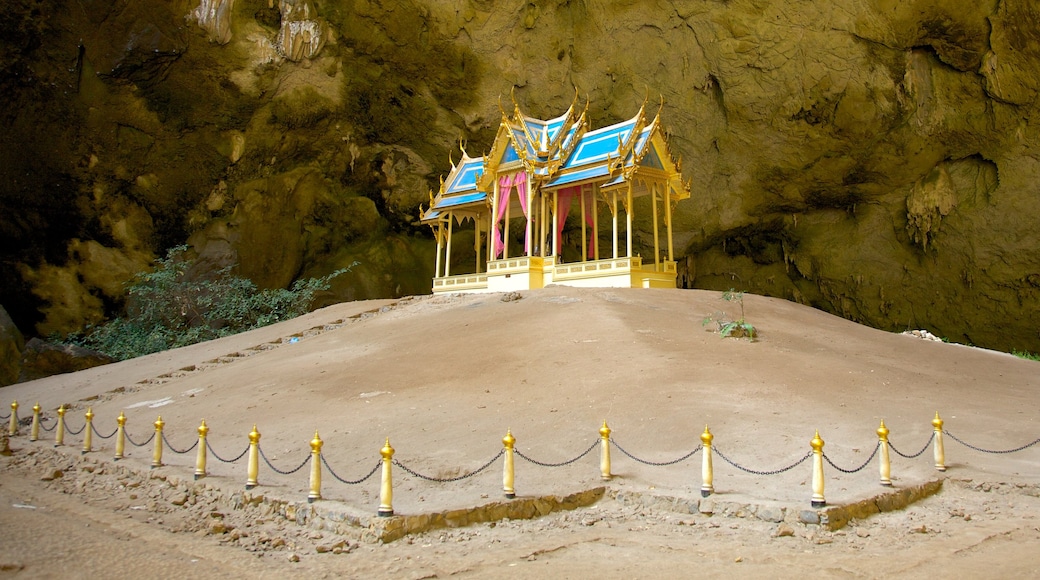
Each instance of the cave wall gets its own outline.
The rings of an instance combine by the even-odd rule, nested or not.
[[[629,117],[648,96],[653,105],[663,96],[663,119],[692,187],[692,198],[679,204],[674,215],[683,286],[739,289],[791,299],[884,329],[925,328],[950,340],[997,348],[1040,351],[1040,245],[1037,240],[1040,58],[1040,9],[1026,0],[834,0],[706,0],[684,3],[661,2],[433,0],[191,0],[82,3],[84,10],[65,10],[57,0],[16,0],[0,37],[0,87],[15,105],[0,113],[9,130],[0,135],[0,300],[22,328],[44,334],[70,330],[119,308],[122,283],[167,247],[187,241],[214,267],[232,263],[262,286],[281,286],[358,261],[354,274],[337,280],[337,298],[363,298],[429,292],[433,251],[430,233],[416,224],[417,212],[460,139],[472,155],[487,149],[511,91],[526,112],[547,117],[563,111],[579,91],[595,127]]]

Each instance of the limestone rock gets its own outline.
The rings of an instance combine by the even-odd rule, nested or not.
[[[72,345],[57,345],[46,342],[37,338],[33,338],[26,343],[21,368],[20,381],[29,381],[53,375],[77,371],[114,362],[112,358],[99,352]]]
[[[24,347],[24,338],[4,308],[0,305],[0,387],[14,383],[18,380],[21,365],[22,351]]]

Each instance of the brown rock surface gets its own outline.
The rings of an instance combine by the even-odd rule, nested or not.
[[[24,339],[21,333],[4,308],[0,305],[0,387],[17,381],[21,366],[22,352],[24,345]]]
[[[560,113],[576,90],[589,97],[596,126],[630,116],[645,96],[665,98],[663,117],[694,188],[692,199],[677,206],[675,221],[684,285],[717,289],[732,287],[782,297],[888,330],[923,328],[953,341],[1040,352],[1040,246],[1031,216],[1036,214],[1037,93],[1040,88],[1040,10],[1025,0],[802,1],[748,0],[696,3],[393,1],[376,3],[143,2],[130,7],[100,6],[89,12],[62,10],[51,0],[35,16],[26,2],[15,2],[5,35],[0,87],[15,100],[4,114],[8,129],[0,139],[0,178],[11,185],[0,193],[5,303],[21,327],[67,331],[119,305],[111,290],[167,247],[191,239],[200,252],[235,258],[261,285],[284,285],[300,275],[320,275],[358,259],[358,274],[335,289],[340,297],[393,296],[427,291],[433,263],[430,233],[413,225],[417,205],[447,167],[448,151],[461,137],[472,155],[487,147],[499,119],[498,100],[513,88],[524,110],[542,116]],[[114,223],[129,208],[140,208],[149,224],[118,237]],[[285,31],[303,21],[327,26],[321,34],[293,38]]]
[[[27,342],[23,351],[19,378],[19,382],[30,381],[54,375],[74,372],[111,363],[114,359],[102,353],[74,345],[61,345],[49,343],[34,337]]]

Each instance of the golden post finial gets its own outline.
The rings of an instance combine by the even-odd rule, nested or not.
[[[18,423],[17,410],[19,406],[16,400],[11,403],[11,413],[9,423],[9,436],[15,436],[18,432]]]
[[[39,434],[39,428],[40,414],[41,408],[38,402],[32,407],[33,412],[33,416],[31,429],[30,436],[30,441],[37,441]]]
[[[393,515],[392,499],[393,495],[392,484],[392,458],[395,450],[390,446],[389,439],[387,436],[385,444],[380,451],[382,462],[382,467],[380,497],[380,504],[376,515],[382,517],[388,517]]]
[[[202,419],[200,425],[197,429],[198,437],[196,460],[196,465],[194,473],[194,479],[197,480],[207,475],[207,457],[206,440],[209,430],[204,418]]]
[[[879,471],[880,485],[888,487],[892,486],[891,477],[891,469],[888,438],[890,432],[882,419],[880,425],[876,432],[879,438]]]
[[[57,447],[63,445],[63,442],[65,430],[64,416],[66,412],[65,406],[62,403],[57,410],[58,418],[57,424],[55,429],[56,433],[54,446]]]
[[[117,428],[114,460],[118,461],[124,458],[125,442],[125,426],[127,419],[122,409],[117,419]]]
[[[934,429],[934,443],[933,452],[936,470],[942,472],[946,471],[944,450],[943,437],[943,421],[940,417],[937,410],[935,416],[931,423]]]
[[[163,428],[165,424],[160,414],[154,423],[155,431],[154,438],[153,459],[151,465],[152,469],[160,467],[164,464],[162,463],[163,441]]]
[[[714,493],[713,480],[713,468],[712,445],[714,437],[706,423],[703,433],[699,436],[702,443],[702,482],[701,493],[702,497],[707,497]]]
[[[94,416],[92,411],[92,407],[88,407],[85,417],[86,424],[84,428],[84,442],[81,454],[89,453],[92,449],[92,420]]]
[[[611,469],[610,450],[609,446],[611,430],[608,426],[606,420],[604,419],[602,426],[599,430],[600,437],[601,465],[601,480],[608,481],[612,479]]]
[[[511,430],[507,428],[507,434],[502,440],[504,447],[503,487],[504,496],[508,499],[512,499],[516,498],[514,485],[515,481],[514,476],[514,449],[516,438],[511,434]]]
[[[811,505],[814,508],[821,508],[826,506],[824,491],[823,452],[824,442],[820,436],[817,428],[813,438],[810,443],[812,448],[813,460],[812,487],[813,491]]]
[[[322,498],[320,489],[321,487],[321,451],[323,443],[316,428],[314,436],[310,442],[311,452],[311,467],[309,484],[308,503],[311,503]]]
[[[251,431],[248,435],[249,443],[247,463],[247,481],[245,486],[246,490],[250,490],[258,485],[259,455],[259,450],[258,446],[261,435],[257,428],[255,422]]]

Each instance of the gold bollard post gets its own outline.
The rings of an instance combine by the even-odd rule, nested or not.
[[[9,423],[9,427],[8,432],[9,436],[14,436],[18,434],[18,423],[17,410],[19,406],[16,400],[11,403],[11,413]]]
[[[502,440],[504,447],[503,487],[504,494],[507,499],[512,499],[516,498],[514,486],[514,449],[516,438],[511,434],[511,430],[507,429],[507,434]]]
[[[55,431],[56,431],[54,448],[63,445],[65,430],[64,416],[66,412],[64,405],[60,405],[57,411],[58,420]]]
[[[944,423],[937,411],[935,417],[931,422],[934,428],[934,454],[935,468],[942,473],[946,471],[942,428]]]
[[[311,454],[310,488],[308,496],[308,503],[312,503],[316,500],[322,499],[320,490],[321,486],[321,451],[323,444],[317,429],[311,442],[310,440]]]
[[[256,424],[254,424],[252,430],[248,435],[249,441],[249,446],[247,466],[247,476],[246,489],[250,490],[256,487],[258,484],[259,455],[258,446],[261,435],[257,429]]]
[[[394,514],[392,503],[393,492],[392,489],[392,458],[395,451],[390,445],[388,437],[384,446],[380,451],[383,463],[382,468],[382,472],[380,496],[380,505],[377,512],[378,516],[383,517],[388,517]]]
[[[713,481],[712,447],[713,435],[706,424],[704,432],[700,436],[702,443],[703,456],[702,457],[702,482],[701,493],[702,497],[708,497],[714,492]]]
[[[41,408],[38,402],[33,407],[33,417],[30,435],[30,441],[36,442],[39,438],[40,420],[40,414]]]
[[[94,416],[91,406],[88,409],[85,415],[84,440],[83,449],[80,454],[88,454],[92,449],[92,420]]]
[[[608,481],[612,479],[611,471],[610,458],[609,441],[611,430],[608,426],[605,419],[599,431],[601,439],[601,480]]]
[[[206,438],[209,430],[204,419],[203,419],[197,430],[199,437],[197,447],[196,465],[194,473],[194,481],[207,476],[206,467],[207,457]]]
[[[125,426],[127,419],[123,411],[122,410],[117,418],[117,431],[114,460],[120,460],[124,458],[125,442]]]
[[[155,430],[154,439],[155,443],[154,444],[153,459],[151,465],[152,469],[164,466],[162,462],[163,442],[163,428],[165,424],[160,415],[154,423]]]
[[[821,439],[817,430],[813,438],[810,443],[813,451],[813,469],[812,486],[813,492],[811,504],[812,508],[821,508],[826,506],[824,495],[823,446],[825,442]]]
[[[879,427],[876,432],[879,438],[879,463],[880,485],[890,487],[893,485],[891,481],[891,470],[889,450],[888,437],[890,432],[882,420]]]

